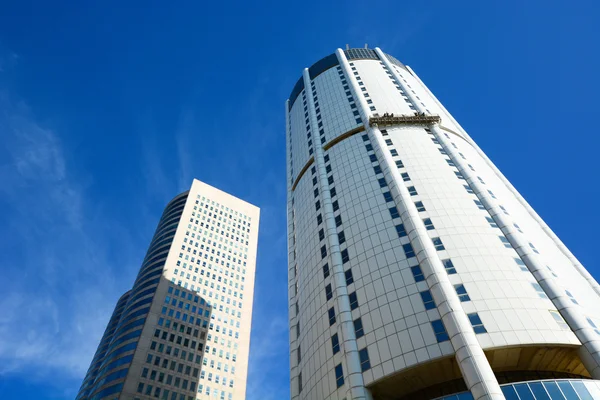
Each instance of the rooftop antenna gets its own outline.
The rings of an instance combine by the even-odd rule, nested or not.
[[[366,42],[364,48],[367,49],[368,49],[368,45]]]
[[[349,44],[346,44],[346,50],[350,50]]]

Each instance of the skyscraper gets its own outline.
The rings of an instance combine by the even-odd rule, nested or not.
[[[132,289],[119,299],[76,399],[96,400],[105,399],[149,399],[178,400],[207,399],[245,400],[259,217],[259,208],[199,181],[194,179],[190,190],[178,195],[166,206]]]
[[[600,286],[590,275],[410,68],[380,49],[338,49],[304,70],[286,102],[291,393],[292,399],[469,399],[585,399],[600,398]]]

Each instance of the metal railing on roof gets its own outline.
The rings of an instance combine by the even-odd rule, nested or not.
[[[392,113],[386,113],[381,116],[374,116],[369,118],[369,125],[381,127],[399,125],[427,125],[438,124],[441,122],[441,118],[436,115],[428,115],[424,113],[415,112],[414,115],[395,115]]]

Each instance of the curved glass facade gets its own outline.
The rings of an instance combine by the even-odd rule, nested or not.
[[[592,400],[600,398],[600,381],[590,380],[542,380],[538,381],[534,381],[506,384],[501,386],[502,392],[507,400]],[[474,398],[471,392],[462,392],[464,393],[455,394],[448,396],[440,397],[434,400],[473,400]]]
[[[142,331],[141,329],[132,330],[144,324],[151,307],[140,308],[151,303],[160,278],[150,279],[161,274],[167,256],[187,199],[187,191],[175,197],[165,208],[141,266],[133,288],[119,299],[95,357],[78,394],[77,399],[100,399],[120,391],[123,386],[122,382],[113,385],[116,380],[125,379]],[[106,387],[110,382],[111,386]]]

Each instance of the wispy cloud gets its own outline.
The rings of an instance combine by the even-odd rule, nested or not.
[[[121,289],[115,280],[115,261],[111,258],[109,250],[116,242],[123,243],[118,250],[126,250],[130,239],[128,232],[101,213],[99,207],[87,199],[86,190],[91,178],[80,176],[70,169],[58,134],[51,129],[41,126],[24,102],[14,99],[5,91],[0,91],[0,160],[0,188],[1,250],[3,255],[3,273],[0,278],[3,294],[0,303],[0,375],[26,373],[35,376],[55,376],[60,387],[60,379],[80,380],[86,369]],[[120,261],[125,265],[131,262],[126,251],[122,251]]]

